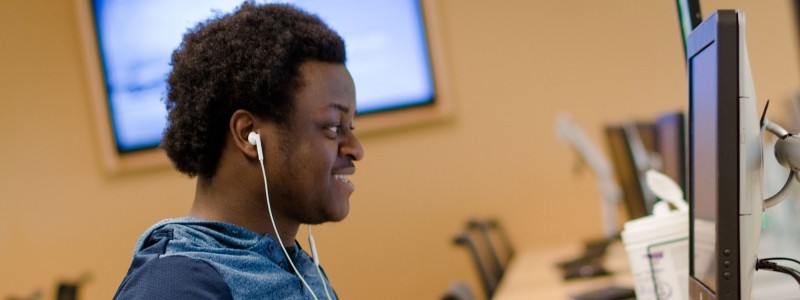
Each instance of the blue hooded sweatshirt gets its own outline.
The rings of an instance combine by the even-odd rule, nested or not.
[[[268,235],[261,235],[240,226],[219,222],[212,222],[189,218],[163,220],[146,231],[138,241],[131,266],[113,299],[313,299],[312,295],[294,272],[278,242]],[[318,299],[327,299],[326,292],[333,299],[339,299],[328,282],[325,272],[318,269],[307,253],[296,242],[290,253],[291,259]]]

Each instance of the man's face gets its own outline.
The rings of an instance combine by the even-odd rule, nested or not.
[[[274,211],[286,220],[300,223],[317,224],[329,221],[339,221],[345,218],[349,211],[349,198],[355,187],[349,180],[349,176],[355,172],[354,161],[360,160],[364,153],[361,145],[353,133],[353,122],[356,107],[354,83],[345,65],[311,61],[301,65],[300,72],[304,83],[296,95],[293,112],[286,126],[278,132],[276,145],[272,145],[271,154],[265,163],[268,170],[269,190],[272,198],[281,200],[273,202]]]

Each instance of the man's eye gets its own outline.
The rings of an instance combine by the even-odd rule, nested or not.
[[[340,130],[340,125],[333,125],[335,126],[331,126],[326,129],[330,131],[337,134],[338,134]]]

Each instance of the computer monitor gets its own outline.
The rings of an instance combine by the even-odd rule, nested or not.
[[[744,36],[744,17],[742,11],[720,10],[710,16],[691,33],[688,42],[689,108],[688,137],[688,197],[690,204],[689,294],[691,299],[748,299],[751,291],[760,231],[761,214],[763,210],[761,134],[755,95]]]
[[[700,9],[699,0],[676,0],[676,5],[679,24],[681,31],[681,37],[684,48],[684,54],[687,54],[687,40],[690,33],[699,25],[702,20],[701,10]]]
[[[684,192],[686,189],[685,178],[686,166],[685,117],[683,112],[676,111],[661,114],[655,121],[655,143],[656,152],[659,154],[661,167],[660,171],[674,180]]]
[[[649,215],[652,211],[656,198],[647,186],[644,173],[653,166],[652,155],[655,151],[655,127],[653,123],[645,122],[630,122],[622,125],[610,125],[605,127],[605,134],[613,164],[616,177],[623,192],[623,201],[629,219],[634,219]]]

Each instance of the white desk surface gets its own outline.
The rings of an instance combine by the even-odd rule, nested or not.
[[[601,276],[590,279],[574,279],[566,281],[562,279],[563,272],[555,266],[557,262],[578,257],[582,252],[582,246],[578,244],[540,248],[516,253],[494,295],[493,300],[536,299],[568,299],[568,296],[578,294],[612,285],[633,288],[633,282],[626,255],[622,243],[617,241],[609,247],[604,266],[613,274],[609,276]]]
[[[495,293],[493,300],[540,299],[568,299],[570,295],[575,295],[613,285],[632,288],[633,281],[624,247],[621,242],[617,241],[609,247],[604,266],[613,274],[609,276],[602,276],[591,279],[575,279],[567,281],[562,279],[562,271],[555,266],[557,262],[576,257],[582,253],[581,245],[575,244],[540,248],[518,252],[509,266],[504,277]],[[756,272],[751,299],[756,300],[768,299],[773,300],[795,300],[800,299],[796,282],[786,275],[772,272]]]

